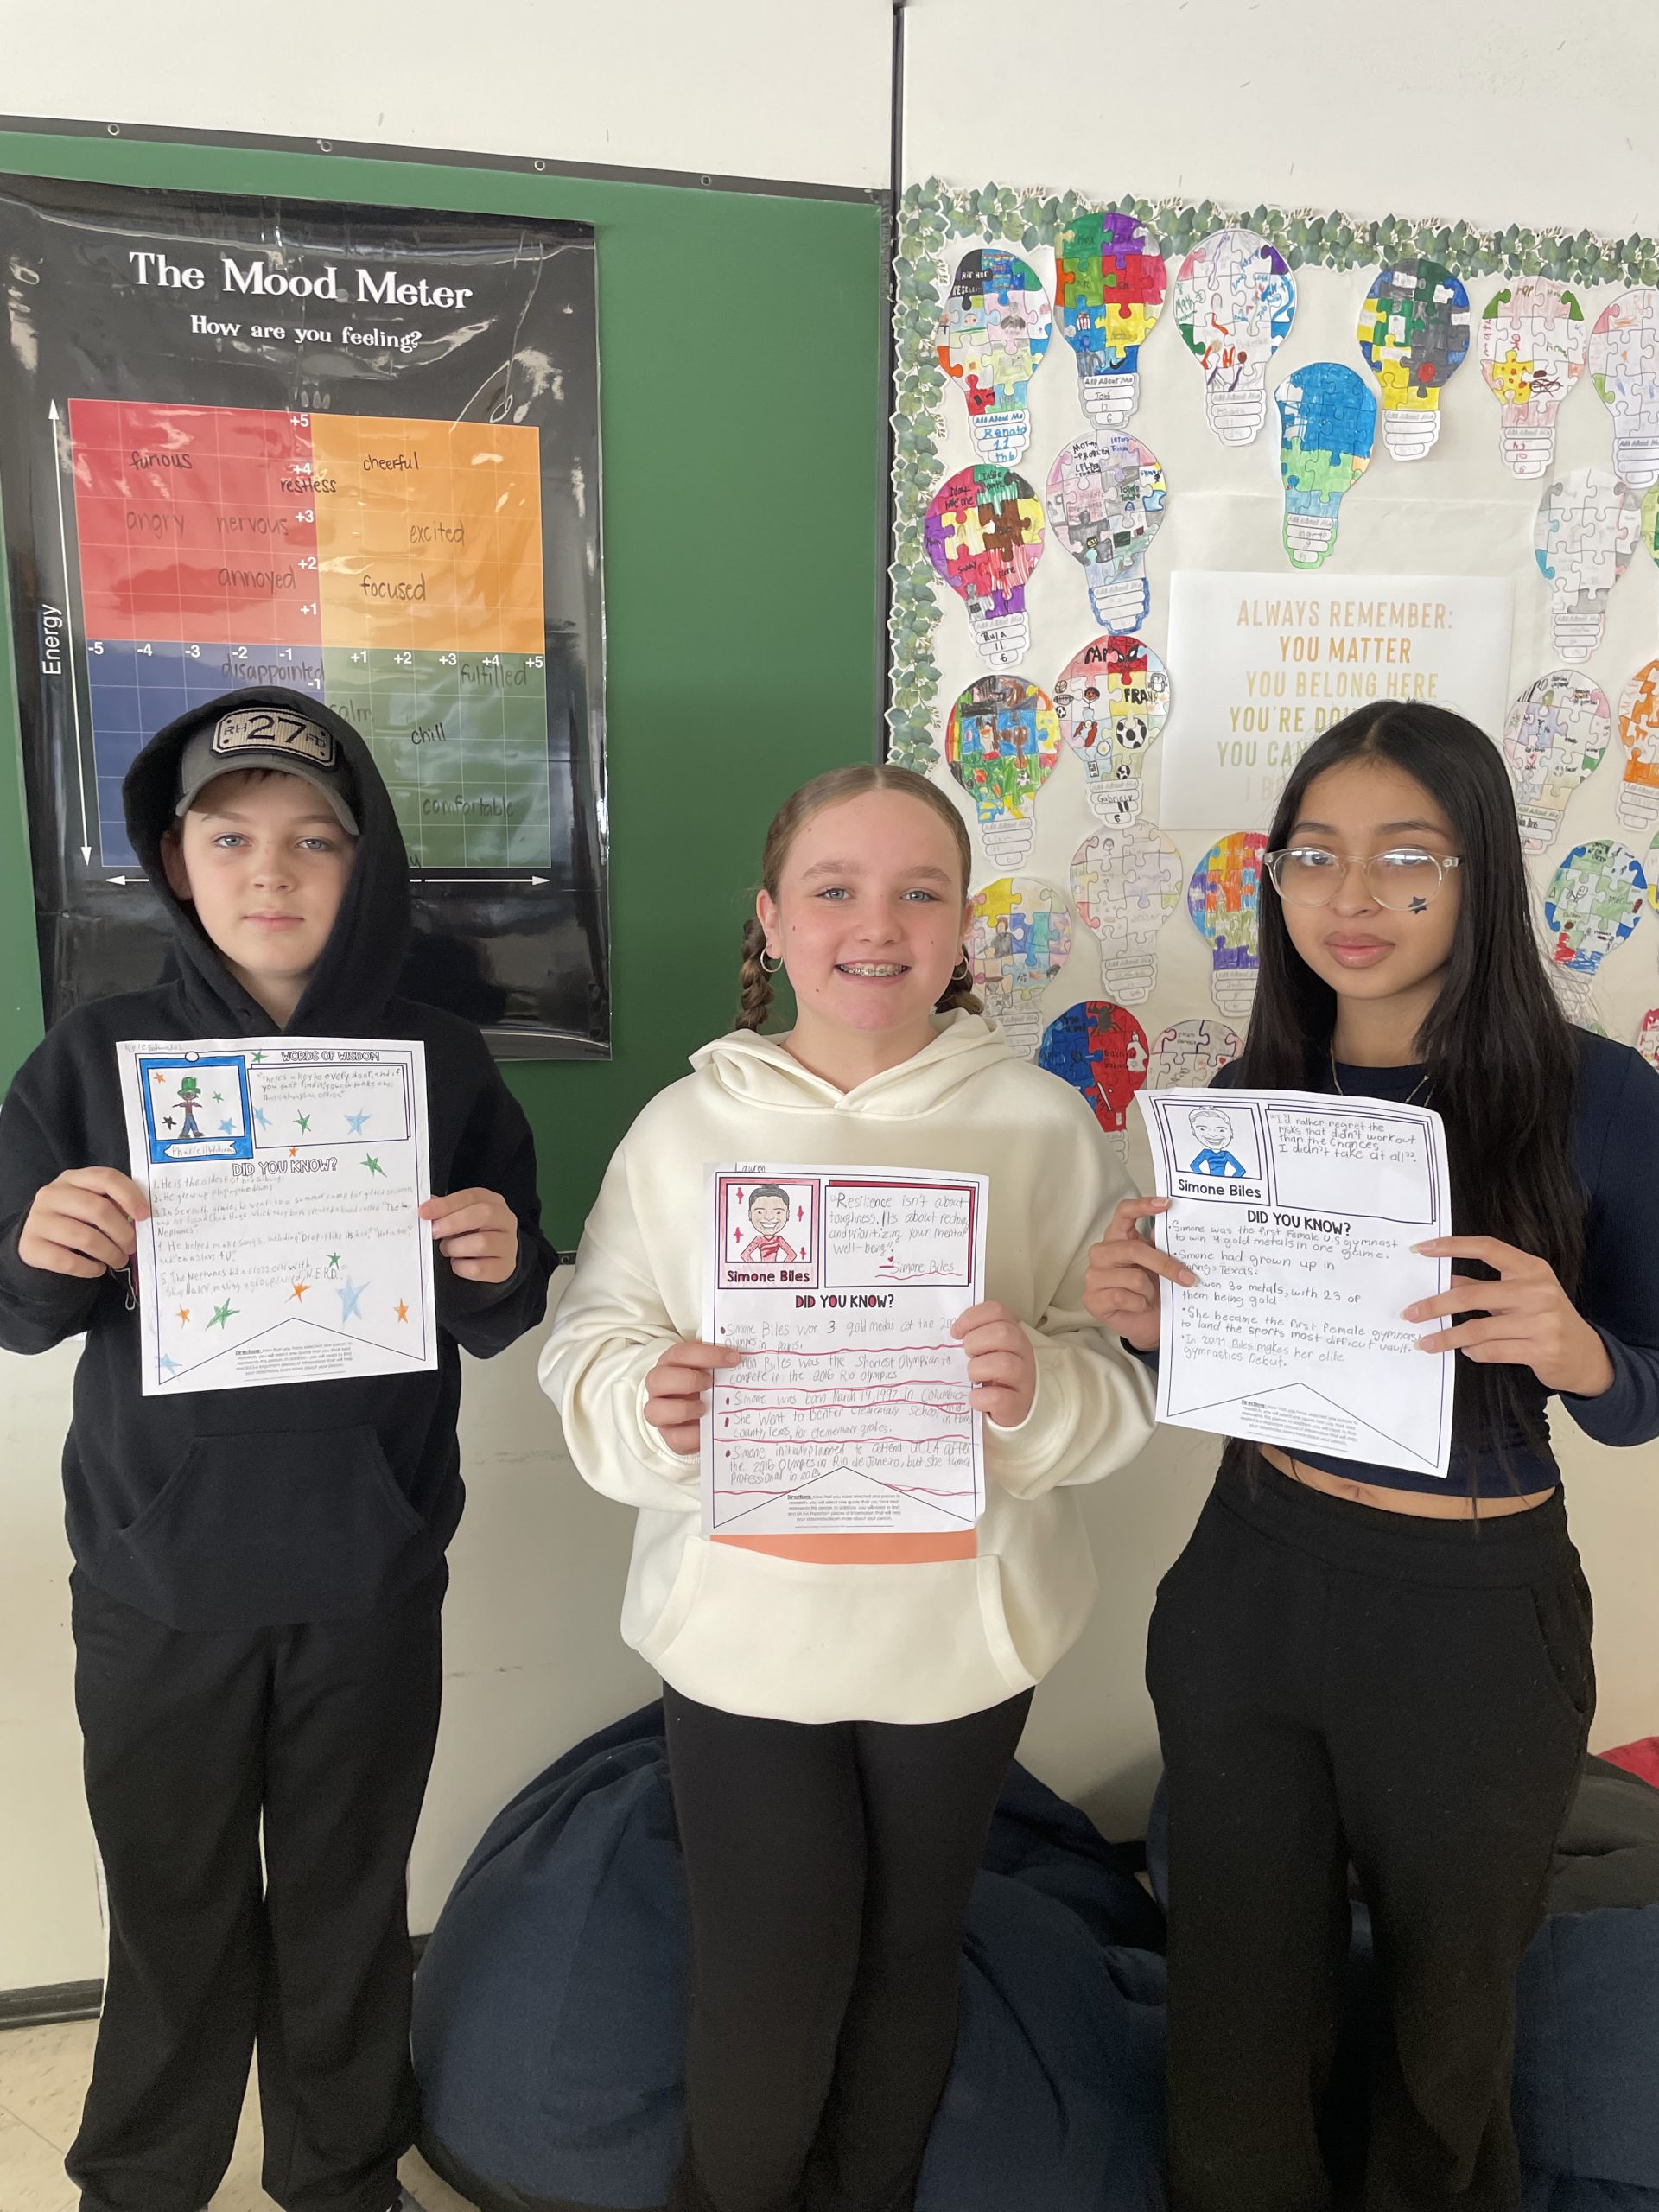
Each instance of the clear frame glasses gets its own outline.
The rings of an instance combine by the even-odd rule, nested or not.
[[[1350,867],[1359,868],[1372,900],[1386,910],[1404,912],[1422,912],[1440,892],[1446,874],[1460,866],[1459,856],[1437,855],[1416,847],[1395,848],[1368,856],[1338,855],[1325,848],[1297,846],[1270,852],[1265,856],[1267,871],[1281,900],[1300,906],[1320,906],[1329,904],[1346,880]]]

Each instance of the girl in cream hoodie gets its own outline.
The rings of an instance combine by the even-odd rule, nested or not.
[[[643,1110],[611,1162],[539,1370],[578,1469],[594,1487],[639,1510],[622,1633],[662,1674],[671,1775],[692,1904],[696,1963],[688,2060],[688,2137],[672,2212],[892,2212],[908,2205],[954,2045],[959,1953],[969,1889],[1035,1684],[1080,1633],[1097,1587],[1074,1491],[1127,1462],[1149,1434],[1150,1380],[1082,1308],[1086,1255],[1128,1187],[1077,1093],[1018,1058],[970,995],[963,946],[970,847],[944,793],[909,771],[864,766],[822,775],[785,803],[768,832],[756,919],[746,925],[740,1028],[694,1055],[693,1071]],[[986,1417],[987,1505],[975,1536],[918,1540],[902,1563],[864,1560],[859,1538],[706,1538],[700,1534],[699,1435],[712,1370],[741,1355],[699,1342],[706,1166],[732,1159],[972,1171],[989,1176],[986,1300],[957,1319],[974,1402]],[[798,1020],[786,1037],[760,1035],[776,967],[787,967]]]

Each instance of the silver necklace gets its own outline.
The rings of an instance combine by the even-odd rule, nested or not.
[[[1334,1046],[1328,1047],[1328,1056],[1332,1082],[1336,1093],[1345,1096],[1353,1095],[1345,1092],[1340,1082],[1334,1054]],[[1431,1079],[1426,1075],[1413,1088],[1411,1091],[1402,1103],[1407,1104],[1416,1103],[1421,1094],[1427,1091]]]

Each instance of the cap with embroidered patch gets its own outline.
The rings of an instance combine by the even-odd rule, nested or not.
[[[181,818],[207,784],[222,775],[254,769],[285,772],[308,782],[325,797],[340,823],[353,836],[359,835],[353,781],[335,734],[322,725],[285,708],[261,705],[229,709],[192,735],[180,752],[180,787],[175,814]]]

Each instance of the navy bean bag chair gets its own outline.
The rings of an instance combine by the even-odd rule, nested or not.
[[[688,1920],[658,1706],[650,1707],[575,1748],[532,1783],[496,1818],[463,1871],[425,1950],[416,1986],[413,2050],[425,2108],[422,2149],[436,2171],[490,2212],[630,2212],[661,2205],[677,2152],[682,2118],[681,2050],[690,1961]],[[918,2212],[1162,2212],[1163,1916],[1133,1877],[1137,1855],[1106,1844],[1086,1818],[1016,1766],[1001,1800],[969,1911],[959,2045],[920,2181]],[[1659,1790],[1604,1762],[1591,1759],[1557,1861],[1547,1921],[1519,1976],[1515,2111],[1525,2171],[1524,2212],[1659,2212]],[[1375,2025],[1369,1921],[1357,1904],[1343,2035],[1326,2119],[1326,2146],[1340,2177],[1352,2177],[1361,2157],[1366,2052]],[[1155,1890],[1164,1895],[1161,1793],[1147,1844]]]
[[[688,1914],[669,1795],[660,1709],[653,1705],[575,1748],[523,1790],[494,1821],[462,1872],[425,1949],[416,1981],[413,2040],[424,2113],[422,2149],[436,2171],[489,2212],[613,2212],[661,2205],[678,2151],[682,2116],[681,2053],[689,1980]],[[1140,1857],[1108,1846],[1085,1817],[1016,1767],[1001,1801],[972,1903],[964,1960],[960,2041],[919,2187],[918,2212],[1162,2212],[1162,1916],[1133,1874]]]

